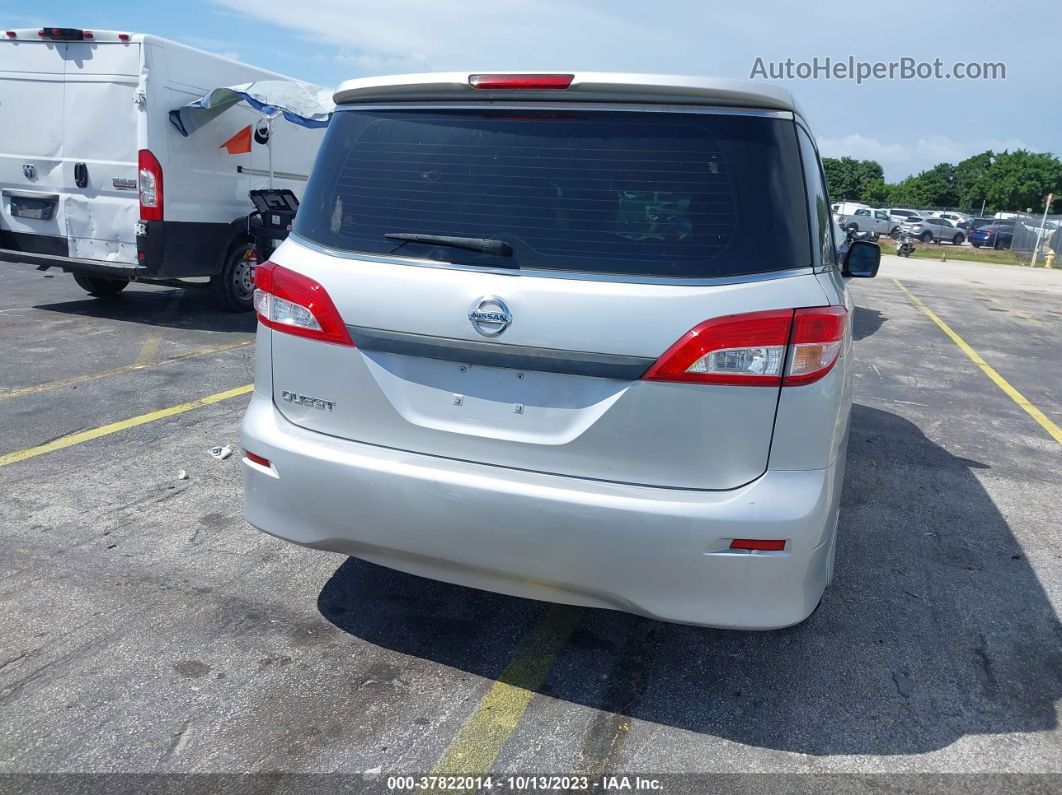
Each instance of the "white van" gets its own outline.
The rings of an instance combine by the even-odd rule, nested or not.
[[[831,211],[836,215],[849,215],[853,214],[860,209],[873,209],[868,205],[860,202],[846,201],[831,204]]]
[[[241,142],[251,151],[231,155],[225,144],[264,116],[241,102],[185,138],[169,120],[170,112],[218,87],[287,77],[146,34],[55,28],[10,30],[0,37],[0,112],[6,120],[0,135],[0,260],[28,262],[71,272],[80,285],[94,295],[115,295],[133,281],[172,282],[191,277],[207,277],[228,309],[250,309],[252,238],[248,235],[249,189],[269,187],[269,151],[260,139]],[[273,188],[289,188],[300,196],[324,131],[278,122],[271,133]]]

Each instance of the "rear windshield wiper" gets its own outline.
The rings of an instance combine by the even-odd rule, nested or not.
[[[495,239],[452,236],[417,233],[395,232],[385,234],[385,238],[409,242],[442,245],[476,251],[502,257],[510,257],[513,253],[511,246],[503,241]]]

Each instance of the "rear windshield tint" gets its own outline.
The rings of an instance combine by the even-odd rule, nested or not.
[[[495,109],[491,110],[351,110],[334,114],[296,220],[295,231],[309,240],[340,251],[406,256],[470,264],[613,274],[695,278],[749,274],[806,266],[811,262],[806,201],[793,121],[741,115]],[[387,233],[412,233],[498,239],[511,245],[512,257],[385,238]]]

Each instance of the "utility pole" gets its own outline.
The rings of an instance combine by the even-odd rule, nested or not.
[[[1045,227],[1048,211],[1053,201],[1053,193],[1049,193],[1046,199],[1044,213],[1037,237],[1036,245],[1031,262],[1031,267],[1035,267]]]

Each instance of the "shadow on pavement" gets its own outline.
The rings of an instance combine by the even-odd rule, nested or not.
[[[1062,694],[1062,627],[1010,529],[965,462],[927,439],[915,425],[893,414],[857,404],[853,410],[836,577],[819,610],[803,625],[775,632],[748,633],[679,626],[605,610],[586,610],[539,691],[571,702],[758,747],[814,754],[912,754],[941,749],[967,734],[1041,731],[1056,728],[1055,702]],[[350,558],[335,573],[319,594],[318,609],[337,627],[372,644],[496,679],[511,661],[514,649],[548,607],[540,603],[439,583],[396,572]]]
[[[95,298],[86,295],[83,299],[35,305],[35,309],[77,316],[107,319],[153,326],[193,330],[233,332],[254,332],[257,320],[253,312],[234,313],[222,309],[210,291],[205,288],[144,290],[133,284],[117,296],[106,298]]]
[[[856,305],[853,320],[853,336],[856,341],[861,340],[871,336],[878,331],[887,319],[880,311]]]

